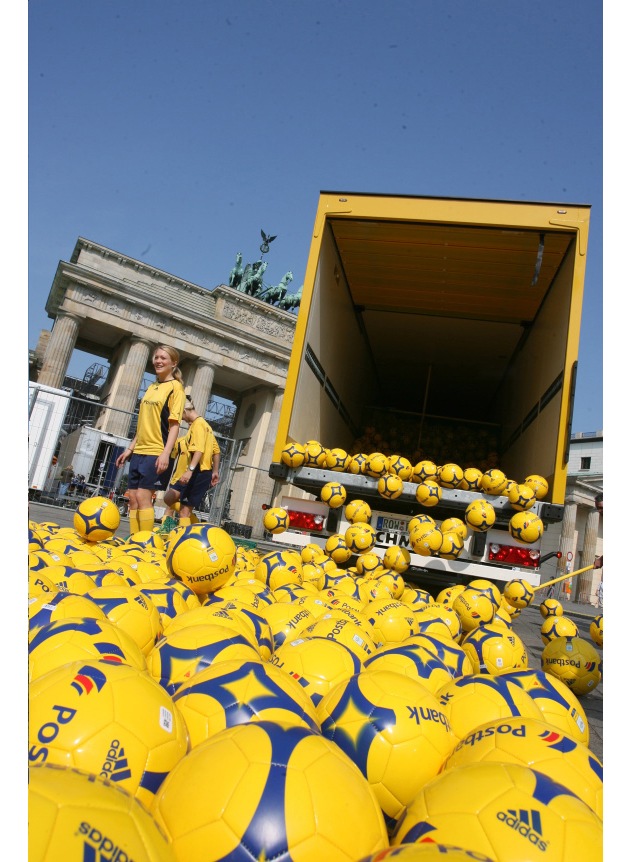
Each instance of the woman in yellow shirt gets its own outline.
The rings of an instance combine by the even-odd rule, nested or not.
[[[129,446],[115,461],[118,468],[130,459],[128,490],[129,505],[130,535],[140,531],[152,531],[154,526],[153,493],[167,489],[170,473],[170,455],[177,439],[185,401],[185,394],[181,372],[178,367],[179,353],[173,348],[160,344],[154,351],[152,359],[157,381],[149,386],[140,403],[136,434]]]

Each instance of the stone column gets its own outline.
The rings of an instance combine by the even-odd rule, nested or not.
[[[584,535],[581,567],[591,565],[595,559],[600,515],[596,509],[588,512]],[[591,603],[595,598],[594,591],[600,580],[601,572],[592,569],[577,576],[577,585],[576,594],[578,602]]]
[[[103,420],[100,426],[103,431],[123,437],[127,436],[133,412],[135,412],[138,394],[151,352],[154,346],[152,342],[132,335],[124,361],[120,362],[111,391],[111,396],[108,401],[108,406],[115,409],[103,411]]]
[[[274,492],[274,480],[269,477],[267,470],[272,461],[274,446],[277,433],[278,423],[284,390],[279,389],[269,393],[269,404],[270,408],[267,412],[265,418],[267,424],[264,430],[264,437],[255,461],[262,469],[251,471],[251,483],[248,508],[245,522],[253,526],[253,535],[262,537],[263,531],[262,523],[263,503],[271,505]]]
[[[575,529],[577,508],[577,504],[573,502],[565,503],[562,525],[562,529],[559,549],[561,553],[558,563],[556,577],[558,577],[566,573],[567,553],[571,552],[575,555]],[[556,585],[562,596],[563,584],[572,579],[567,579],[560,582]],[[571,599],[575,601],[576,592],[575,585],[572,584],[571,593]],[[571,565],[572,569],[575,561],[575,556]]]
[[[57,316],[48,343],[40,372],[38,376],[38,383],[55,388],[59,388],[63,385],[66,375],[68,366],[73,352],[83,318],[72,313],[61,311]]]
[[[215,371],[213,365],[206,361],[198,359],[191,387],[190,396],[196,409],[200,416],[205,416],[207,406],[210,400]]]

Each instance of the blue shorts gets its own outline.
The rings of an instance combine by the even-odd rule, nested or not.
[[[163,491],[167,489],[172,470],[171,464],[162,474],[157,474],[156,465],[157,455],[152,455],[132,454],[129,464],[129,470],[128,489],[144,489],[156,491]]]
[[[179,502],[192,508],[198,508],[201,504],[210,486],[212,475],[212,470],[199,471],[195,469],[188,483],[183,485],[178,481],[171,486],[174,490],[178,491],[180,495]]]

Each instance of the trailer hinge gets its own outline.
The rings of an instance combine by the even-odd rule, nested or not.
[[[586,244],[584,240],[584,236],[581,227],[586,224],[586,219],[550,219],[548,224],[564,227],[570,227],[576,229],[578,237],[578,250],[580,255],[583,256],[586,254]]]
[[[327,211],[322,213],[316,222],[313,236],[318,237],[322,231],[325,220],[328,216],[353,213],[352,207],[348,207],[344,208],[327,209]]]

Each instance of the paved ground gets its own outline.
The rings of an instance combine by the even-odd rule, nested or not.
[[[522,639],[529,653],[530,667],[540,669],[540,657],[544,646],[540,634],[540,627],[543,619],[539,610],[539,600],[522,611],[514,622],[514,630]],[[603,763],[603,680],[595,691],[579,699],[588,719],[590,730],[590,749]],[[73,526],[73,509],[56,506],[29,503],[29,518],[38,523],[53,522],[61,526]],[[572,602],[563,602],[565,615],[569,616],[578,626],[579,635],[592,643],[589,632],[590,624],[599,611],[591,605]],[[124,537],[128,536],[128,519],[123,517],[118,534]],[[602,651],[596,647],[601,656]]]

